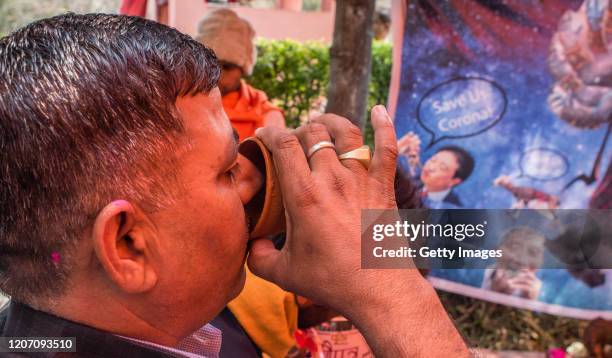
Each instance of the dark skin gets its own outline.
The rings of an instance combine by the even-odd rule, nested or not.
[[[240,81],[243,75],[242,69],[238,66],[231,64],[223,64],[221,74],[218,85],[222,97],[231,92],[238,91],[240,88]]]
[[[237,65],[228,62],[220,61],[221,67],[221,75],[218,83],[218,87],[222,97],[232,92],[239,91],[241,87],[241,79],[245,74],[241,67]],[[269,111],[264,114],[264,126],[272,126],[280,128],[285,128],[285,118],[281,111]]]

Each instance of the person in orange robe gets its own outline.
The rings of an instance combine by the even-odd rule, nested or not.
[[[250,24],[230,9],[223,8],[214,11],[209,14],[201,21],[196,39],[214,51],[221,65],[221,75],[218,86],[221,92],[223,106],[232,124],[237,131],[241,140],[254,135],[255,129],[264,126],[272,126],[285,127],[285,120],[282,110],[272,104],[265,93],[247,84],[243,77],[251,74],[256,61],[257,53],[254,42],[255,32]]]

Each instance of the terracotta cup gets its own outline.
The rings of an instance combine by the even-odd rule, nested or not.
[[[247,215],[254,225],[251,225],[251,238],[261,238],[282,233],[285,229],[285,214],[280,187],[271,153],[265,146],[262,141],[254,137],[250,137],[241,142],[239,146],[239,153],[248,158],[264,176],[264,184],[261,189],[245,207]]]

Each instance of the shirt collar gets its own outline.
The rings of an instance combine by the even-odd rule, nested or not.
[[[429,200],[436,201],[443,201],[450,192],[453,189],[451,188],[441,191],[433,192],[427,192],[427,197]]]
[[[175,347],[169,347],[150,342],[129,337],[119,336],[123,338],[143,346],[150,347],[178,357],[191,358],[218,358],[221,347],[222,337],[222,332],[218,329],[210,324],[207,324],[189,336],[185,338]]]

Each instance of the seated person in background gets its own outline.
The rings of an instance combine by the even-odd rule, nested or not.
[[[271,103],[265,93],[247,84],[242,78],[251,74],[257,58],[257,52],[254,42],[255,32],[250,24],[245,20],[241,18],[232,10],[223,8],[211,12],[200,23],[196,40],[214,51],[221,66],[221,74],[218,85],[221,92],[223,107],[233,126],[237,130],[241,140],[253,135],[256,128],[267,126],[285,127],[285,120],[282,111]]]
[[[482,288],[519,297],[527,298],[534,300],[538,298],[542,283],[536,275],[537,270],[542,266],[544,258],[545,237],[541,234],[532,229],[525,227],[518,227],[511,230],[504,235],[499,248],[503,251],[503,256],[498,258],[494,266],[486,269],[482,285]]]
[[[418,136],[411,131],[398,141],[398,145],[401,155],[406,159],[408,166],[408,172],[414,177],[418,177],[422,188],[422,200],[425,207],[436,209],[450,209],[464,207],[458,196],[453,190],[457,186],[467,180],[473,171],[475,163],[471,154],[464,149],[457,146],[446,146],[439,148],[433,156],[420,168],[420,140]]]
[[[287,214],[287,242],[280,251],[267,239],[250,240],[245,206],[259,190],[255,180],[240,154],[216,86],[220,67],[211,51],[177,30],[141,18],[102,14],[68,14],[38,21],[0,40],[0,163],[0,289],[12,297],[8,306],[0,314],[0,336],[76,337],[77,357],[217,357],[222,338],[218,329],[208,324],[243,288],[245,258],[254,274],[339,312],[357,325],[377,357],[439,356],[466,357],[469,352],[429,283],[415,270],[364,270],[360,269],[361,208],[397,209],[393,193],[397,149],[394,127],[384,107],[378,105],[371,111],[376,147],[368,170],[356,159],[339,160],[337,153],[348,153],[363,143],[347,119],[329,114],[293,132],[278,128],[261,128],[257,135],[273,153]],[[324,148],[307,157],[304,149],[334,139],[336,148]]]

